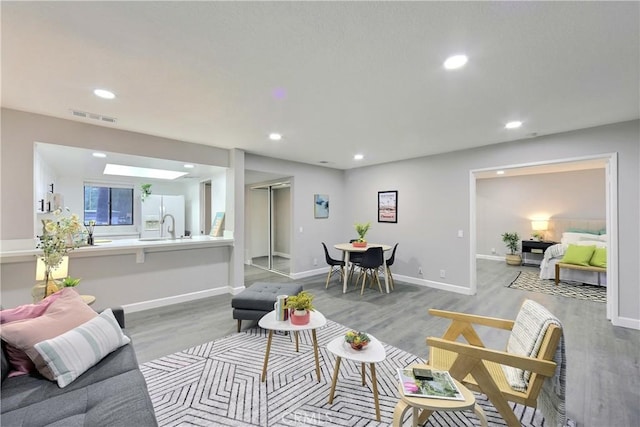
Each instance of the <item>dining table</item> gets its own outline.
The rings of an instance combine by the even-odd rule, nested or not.
[[[340,243],[334,245],[334,248],[342,251],[343,255],[342,259],[345,263],[345,269],[348,269],[351,253],[364,253],[368,249],[372,247],[381,247],[384,252],[391,250],[392,246],[383,244],[369,243],[365,246],[353,246],[353,243]],[[386,293],[390,292],[388,272],[386,265],[386,258],[383,257],[384,275]],[[348,283],[348,275],[345,270],[343,277],[343,293],[347,293]]]

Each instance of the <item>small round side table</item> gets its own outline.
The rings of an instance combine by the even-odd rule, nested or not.
[[[344,335],[333,339],[327,346],[327,350],[336,355],[336,361],[328,403],[332,404],[333,402],[338,375],[341,363],[341,359],[347,359],[361,364],[362,372],[362,386],[366,385],[366,364],[368,363],[370,367],[374,401],[376,416],[376,420],[380,421],[380,413],[375,364],[384,361],[386,357],[386,353],[382,344],[373,336],[369,334],[370,342],[363,350],[358,351],[351,348],[345,341]]]
[[[452,378],[458,388],[464,397],[465,401],[420,397],[406,396],[402,386],[398,384],[401,399],[395,407],[393,421],[393,427],[400,427],[402,424],[402,420],[406,411],[410,408],[412,409],[413,427],[424,424],[431,414],[435,411],[459,411],[471,409],[475,412],[483,427],[487,427],[487,420],[483,410],[476,402],[474,394],[458,381],[454,378]],[[417,364],[412,366],[413,367],[432,369],[431,366],[423,364]]]

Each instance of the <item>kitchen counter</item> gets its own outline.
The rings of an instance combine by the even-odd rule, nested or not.
[[[147,239],[132,239],[110,240],[106,236],[98,237],[95,245],[76,248],[68,253],[71,259],[78,258],[104,256],[128,254],[135,254],[137,263],[144,263],[144,254],[152,252],[174,251],[195,249],[222,246],[233,246],[233,238],[203,236],[195,236],[190,238],[164,239],[151,240]],[[11,263],[32,261],[43,252],[36,248],[24,248],[24,245],[3,245],[0,255],[0,263]],[[35,241],[28,241],[35,246]]]

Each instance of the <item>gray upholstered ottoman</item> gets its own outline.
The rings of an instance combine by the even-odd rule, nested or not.
[[[273,310],[277,295],[295,295],[304,289],[301,284],[292,283],[262,282],[256,282],[232,298],[233,318],[238,320],[237,329],[240,333],[242,320],[258,320],[263,316]]]

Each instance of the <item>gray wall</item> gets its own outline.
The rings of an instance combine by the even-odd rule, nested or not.
[[[605,219],[606,196],[605,191],[605,170],[603,168],[578,171],[517,176],[505,176],[487,179],[478,179],[476,186],[476,219],[477,253],[483,255],[504,255],[507,251],[500,236],[505,232],[517,231],[523,241],[531,237],[531,219],[536,217],[549,218],[549,230],[544,234],[547,240],[560,239],[551,228],[553,224],[553,218],[576,219]],[[491,249],[496,249],[496,253],[492,254]]]
[[[34,188],[34,142],[41,142],[138,155],[226,167],[229,167],[229,151],[213,147],[162,138],[131,132],[28,113],[2,108],[0,159],[0,177],[2,184],[2,191],[0,195],[0,240],[33,238],[33,225],[36,202],[33,196]]]
[[[640,289],[638,285],[640,252],[639,201],[640,129],[638,120],[616,124],[523,140],[347,171],[345,178],[346,193],[350,198],[344,222],[348,224],[357,221],[372,221],[373,226],[368,236],[369,241],[387,243],[400,242],[395,265],[396,273],[410,277],[418,277],[418,267],[422,268],[425,280],[436,282],[441,281],[463,288],[469,288],[471,282],[469,241],[470,207],[470,170],[496,168],[503,166],[566,159],[617,152],[618,157],[619,295],[618,313],[637,327],[640,316]],[[377,191],[398,189],[398,224],[382,224],[375,222]],[[446,279],[439,278],[440,269],[446,270]],[[463,230],[464,238],[457,237],[458,230]]]
[[[243,254],[244,230],[239,222],[244,222],[244,181],[240,176],[246,169],[292,177],[291,268],[294,277],[325,269],[322,265],[314,266],[313,259],[323,259],[320,242],[325,241],[329,247],[354,235],[353,223],[371,221],[373,226],[367,237],[370,242],[389,243],[400,242],[394,270],[397,274],[434,283],[442,282],[461,289],[469,289],[471,280],[469,227],[470,221],[470,170],[618,152],[619,294],[618,313],[637,327],[640,317],[640,261],[640,218],[639,214],[640,178],[639,120],[433,156],[345,171],[257,156],[236,150],[229,151],[107,128],[3,109],[2,114],[0,239],[33,239],[34,202],[33,197],[33,142],[39,141],[143,155],[153,152],[158,157],[223,166],[231,165],[234,178],[227,182],[227,228],[235,231],[237,257]],[[377,191],[398,190],[398,224],[377,223]],[[331,201],[329,219],[315,219],[313,213],[313,194],[328,194]],[[240,286],[242,263],[234,263],[231,283]],[[439,278],[439,270],[446,270],[445,278]],[[423,276],[417,275],[418,267],[423,268]],[[456,237],[461,229],[464,237]]]

